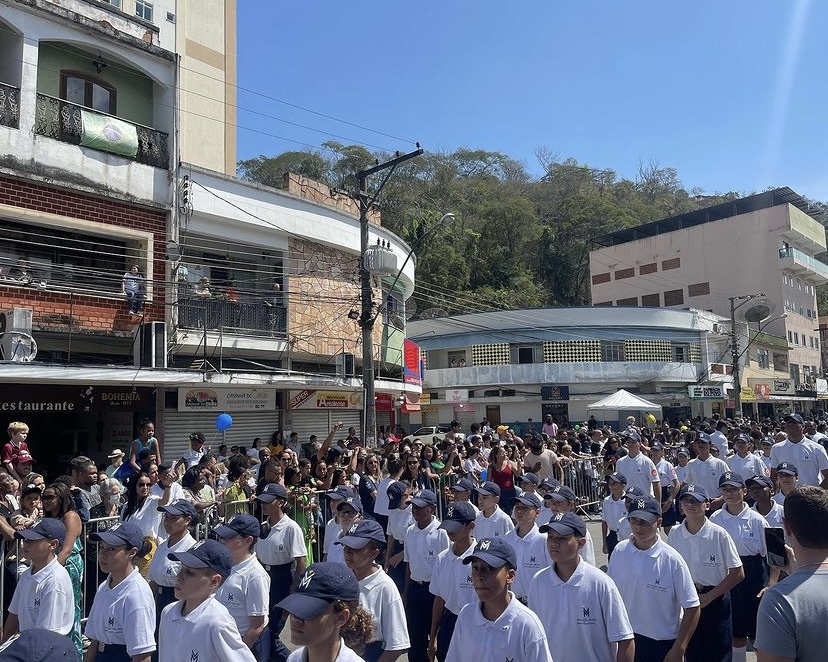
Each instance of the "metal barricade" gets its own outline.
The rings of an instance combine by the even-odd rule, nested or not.
[[[563,474],[563,484],[571,488],[575,492],[577,499],[575,512],[590,519],[594,516],[600,514],[603,496],[603,458],[599,456],[586,458],[573,458],[561,463],[561,467]]]
[[[97,546],[87,538],[91,534],[108,530],[121,521],[120,515],[100,518],[94,518],[82,523],[83,565],[81,610],[82,620],[88,615],[91,604],[98,587],[103,580],[97,560]]]

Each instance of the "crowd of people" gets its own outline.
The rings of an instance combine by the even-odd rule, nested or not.
[[[394,660],[406,653],[410,662],[494,660],[743,662],[750,639],[761,661],[818,659],[817,623],[828,615],[828,497],[825,423],[793,413],[777,424],[715,419],[638,426],[633,418],[618,432],[597,425],[559,426],[548,419],[537,432],[529,425],[522,438],[509,428],[474,424],[466,434],[455,420],[444,438],[410,443],[384,430],[378,448],[364,448],[354,430],[333,426],[324,440],[300,444],[297,434],[274,433],[268,444],[256,438],[249,447],[207,448],[204,434],[192,433],[186,454],[162,459],[162,434],[144,420],[127,452],[115,449],[101,468],[85,455],[71,459],[65,475],[50,478],[34,473],[26,423],[12,423],[0,460],[0,532],[5,540],[3,643],[25,646],[27,630],[49,630],[71,642],[73,656],[87,661],[212,660]],[[579,511],[582,499],[568,480],[570,465],[585,458],[602,471],[601,540],[594,541]],[[766,529],[782,529],[788,546],[769,555]],[[608,557],[606,572],[596,566],[596,542]],[[290,642],[281,639],[289,623]]]

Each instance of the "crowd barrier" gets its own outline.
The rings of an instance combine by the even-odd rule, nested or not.
[[[572,489],[577,497],[576,506],[576,512],[580,515],[590,518],[599,513],[603,498],[606,494],[604,479],[604,465],[603,458],[599,456],[562,460],[561,467],[563,478],[562,483]]]

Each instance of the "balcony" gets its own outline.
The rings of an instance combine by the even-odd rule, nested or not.
[[[230,301],[226,299],[214,298],[184,297],[178,301],[178,326],[187,329],[205,329],[210,330],[219,329],[230,334],[265,336],[273,338],[283,338],[286,334],[286,308],[269,305],[259,301]]]
[[[0,82],[0,125],[16,129],[19,128],[20,111],[19,100],[20,92],[19,88]]]
[[[36,108],[35,133],[75,145],[82,145],[101,151],[111,152],[140,163],[158,168],[169,169],[168,134],[149,127],[137,124],[50,96],[38,92]],[[104,139],[92,140],[84,130],[84,115],[99,118],[113,117],[119,125],[134,129],[134,136],[111,135],[104,129]],[[136,141],[133,145],[134,156],[128,152],[130,140]]]
[[[800,250],[791,246],[787,246],[779,249],[779,257],[781,261],[780,267],[785,270],[808,281],[812,284],[817,285],[828,283],[828,265]]]

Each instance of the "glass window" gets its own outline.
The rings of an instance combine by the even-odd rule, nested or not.
[[[601,345],[602,361],[609,362],[617,362],[624,361],[624,343],[619,341],[601,341]]]
[[[136,0],[136,15],[141,18],[151,23],[153,19],[153,5],[145,0]]]
[[[101,81],[90,78],[80,74],[61,72],[61,98],[71,103],[89,108],[112,115],[116,114],[116,92],[114,88]]]
[[[769,350],[761,348],[757,350],[757,359],[758,367],[764,369],[768,369],[770,364]]]

